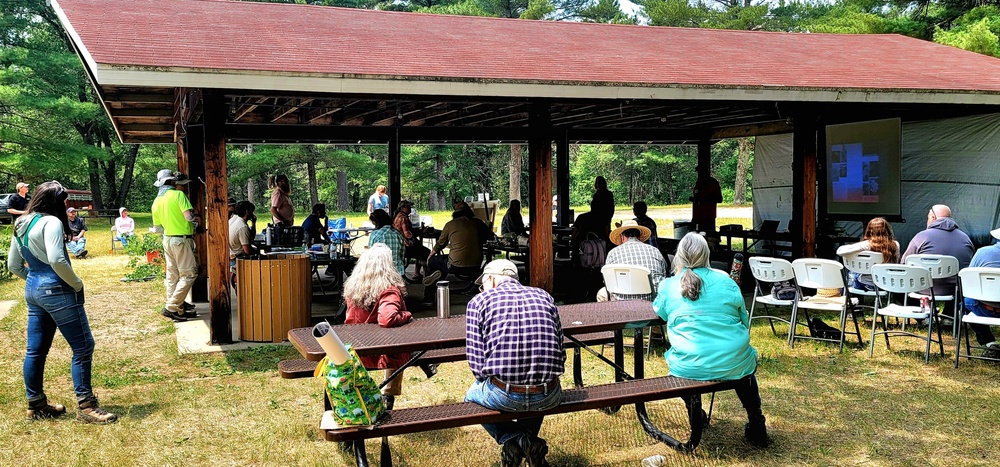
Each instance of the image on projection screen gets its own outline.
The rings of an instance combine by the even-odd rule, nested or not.
[[[827,209],[830,214],[870,216],[900,215],[900,142],[901,134],[899,118],[828,126],[827,131]]]

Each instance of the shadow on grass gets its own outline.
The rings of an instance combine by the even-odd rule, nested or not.
[[[112,413],[118,414],[121,419],[141,420],[146,418],[155,412],[161,410],[161,405],[155,402],[145,404],[123,406],[125,405],[106,405],[102,404],[102,408]]]
[[[254,347],[247,349],[235,350],[223,352],[225,363],[230,367],[233,372],[241,373],[264,372],[272,372],[277,370],[278,364],[281,360],[293,358],[297,358],[298,353],[292,346],[276,345],[262,345],[264,346]]]

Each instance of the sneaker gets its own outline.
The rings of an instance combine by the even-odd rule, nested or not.
[[[184,311],[184,312],[180,314],[180,316],[186,319],[195,319],[199,316],[197,312],[195,311]]]
[[[994,359],[1000,359],[1000,342],[994,341],[986,344],[981,357],[987,358]]]
[[[183,322],[189,320],[183,314],[171,311],[164,307],[161,311],[161,315],[169,318],[177,322]]]
[[[425,286],[429,287],[434,285],[443,275],[442,271],[438,270],[428,275],[429,276],[424,277],[422,282]]]
[[[110,413],[99,407],[98,401],[96,397],[92,397],[79,403],[79,410],[77,416],[77,420],[85,423],[100,424],[102,425],[116,422],[118,418],[116,414]]]
[[[88,250],[84,249],[86,250],[81,251],[81,253],[77,257],[82,259],[85,258],[88,254]]]
[[[519,437],[521,448],[526,458],[529,467],[546,467],[549,465],[545,459],[548,452],[547,444],[543,439],[533,436],[523,435]]]
[[[434,363],[425,363],[419,365],[419,366],[426,376],[429,379],[437,374],[438,370],[438,365],[440,364]]]
[[[745,439],[752,446],[760,448],[765,448],[769,446],[770,442],[767,432],[765,422],[766,418],[762,415],[752,418],[745,426]]]
[[[62,405],[58,404],[49,404],[46,397],[40,400],[33,402],[29,402],[29,407],[27,410],[27,419],[57,418],[66,412],[66,408]]]
[[[524,454],[519,442],[522,436],[514,436],[505,442],[502,447],[501,454],[501,463],[502,467],[519,467]]]
[[[181,307],[182,311],[188,311],[196,309],[196,305],[185,301],[181,303]]]

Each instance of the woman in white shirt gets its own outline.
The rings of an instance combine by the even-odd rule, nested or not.
[[[882,217],[874,218],[867,224],[862,241],[854,244],[840,246],[836,252],[839,257],[863,251],[871,251],[881,253],[883,257],[883,263],[899,263],[899,243],[895,240],[891,225]],[[874,291],[875,287],[870,275],[866,274],[862,275],[852,272],[848,272],[848,285],[865,291]]]
[[[134,230],[135,226],[133,218],[129,217],[128,210],[124,207],[120,207],[119,210],[120,216],[115,219],[115,228],[116,232],[115,239],[120,241],[123,247],[126,247],[130,238],[134,235]]]
[[[28,310],[27,329],[27,347],[23,367],[23,373],[28,403],[27,416],[32,419],[58,417],[66,412],[64,405],[49,403],[43,388],[44,367],[56,330],[65,338],[72,350],[71,373],[79,409],[76,418],[86,423],[106,424],[117,421],[117,416],[101,409],[91,387],[91,368],[95,343],[84,308],[84,284],[74,272],[67,254],[65,241],[70,232],[65,203],[68,193],[57,181],[41,183],[37,188],[23,215],[14,223],[14,234],[8,256],[8,268],[15,275],[25,280],[25,298]]]

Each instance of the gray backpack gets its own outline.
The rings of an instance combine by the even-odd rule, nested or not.
[[[580,266],[587,268],[600,268],[605,264],[606,252],[606,242],[590,231],[586,238],[580,244],[579,250],[580,256]]]

